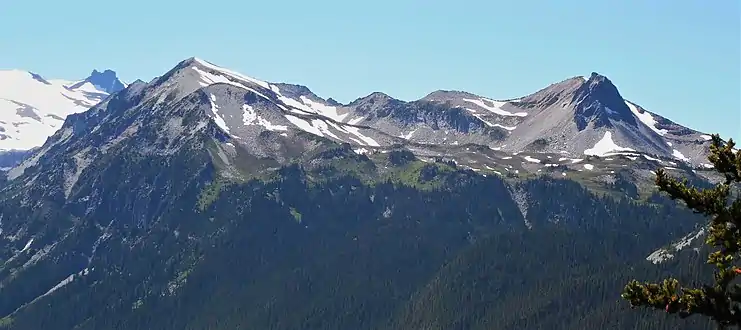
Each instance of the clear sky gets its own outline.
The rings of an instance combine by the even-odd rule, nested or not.
[[[296,83],[308,86],[318,95],[348,102],[377,90],[405,100],[417,99],[436,89],[464,90],[493,98],[519,97],[566,78],[598,72],[607,76],[617,85],[624,97],[677,122],[710,133],[718,132],[741,141],[741,8],[738,0],[622,0],[618,1],[546,0],[459,0],[455,1],[417,0],[332,1],[328,0],[235,1],[219,0],[196,1],[130,0],[124,1],[76,0],[70,1],[30,0],[3,2],[0,11],[0,68],[15,68],[34,71],[48,78],[82,79],[93,69],[115,69],[127,83],[139,78],[146,81],[168,70],[191,55],[263,80]]]

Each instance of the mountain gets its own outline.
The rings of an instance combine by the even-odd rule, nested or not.
[[[147,84],[133,84],[130,92],[141,107],[170,110],[173,106],[190,108],[208,114],[195,130],[209,129],[224,135],[221,139],[228,142],[217,145],[219,155],[234,155],[239,151],[262,160],[256,171],[268,170],[287,162],[312,144],[311,139],[321,138],[353,145],[357,153],[378,152],[397,145],[404,145],[418,156],[429,160],[445,156],[452,158],[462,166],[478,171],[499,173],[558,171],[565,177],[571,172],[595,171],[612,175],[619,171],[633,178],[644,179],[651,175],[652,168],[660,166],[692,176],[703,176],[708,166],[700,158],[706,154],[709,142],[705,141],[705,135],[673,124],[671,132],[667,130],[668,120],[660,119],[666,134],[660,135],[644,123],[648,117],[659,118],[623,100],[608,78],[594,74],[587,80],[575,77],[520,99],[500,102],[462,92],[435,92],[418,101],[404,102],[381,93],[375,93],[344,105],[322,99],[304,86],[264,82],[214,65],[201,59],[191,58],[180,63],[169,72]],[[147,120],[150,113],[136,113],[117,132],[135,133]],[[180,139],[182,125],[170,116],[168,124],[159,123],[161,129],[169,134],[165,139],[170,147],[173,139]],[[35,157],[12,171],[9,175],[13,179],[51,147],[50,143]],[[108,113],[95,110],[85,115],[99,117]],[[90,132],[110,139],[108,131]],[[675,156],[679,153],[693,155],[694,160]],[[228,165],[234,163],[232,156],[223,156]],[[65,129],[56,134],[66,141]],[[95,144],[84,142],[79,145],[89,148]],[[471,153],[470,143],[476,145],[477,152]],[[669,144],[685,151],[669,150]],[[617,147],[615,142],[631,141]],[[583,109],[594,109],[592,116]],[[79,119],[89,126],[91,120]],[[107,101],[96,108],[105,108]],[[237,175],[238,170],[227,165]]]
[[[433,92],[419,101],[403,102],[388,97],[374,94],[356,101],[344,108],[346,112],[353,113],[352,122],[361,125],[368,125],[418,143],[449,144],[474,143],[484,144],[494,149],[511,152],[534,151],[569,155],[573,157],[629,155],[643,154],[672,161],[682,161],[696,166],[707,163],[706,159],[710,136],[682,126],[649,112],[638,105],[624,99],[609,79],[593,72],[588,79],[577,77],[554,84],[535,93],[511,100],[498,101],[464,92],[444,91]],[[412,109],[426,106],[430,102],[445,106],[448,112],[431,110],[433,114],[448,117],[432,119]]]
[[[625,100],[609,79],[596,73],[587,78],[576,77],[552,85],[537,92],[515,100],[498,101],[464,92],[436,91],[417,101],[405,102],[377,92],[344,105],[322,99],[303,86],[280,84],[268,84],[195,59],[201,68],[194,76],[208,76],[204,82],[227,82],[236,86],[247,86],[260,92],[251,100],[246,100],[245,104],[254,107],[253,101],[272,101],[286,113],[280,117],[273,118],[278,126],[296,127],[307,132],[339,141],[372,147],[409,142],[440,145],[481,144],[496,150],[515,152],[528,150],[568,155],[572,157],[630,155],[642,154],[675,162],[685,162],[694,166],[705,165],[710,136],[685,127],[650,112],[633,102]],[[229,105],[218,105],[231,114],[229,119],[216,115],[216,119],[234,131],[244,126],[265,126],[269,121],[240,121],[241,104]]]
[[[84,88],[89,88],[91,84],[95,90],[109,94],[117,92],[125,88],[127,86],[120,81],[114,71],[108,69],[101,72],[93,70],[89,77],[68,87],[71,89],[78,89],[84,86]]]
[[[606,78],[595,74],[587,80],[570,79],[518,100],[496,101],[461,92],[435,92],[420,101],[405,102],[377,92],[347,104],[321,98],[303,86],[261,81],[192,57],[148,83],[136,81],[83,112],[69,114],[61,127],[0,181],[0,328],[16,329],[408,329],[645,329],[708,328],[701,319],[673,320],[633,311],[617,297],[628,278],[656,279],[669,270],[694,281],[694,270],[676,263],[654,264],[645,256],[696,229],[703,219],[649,188],[651,171],[665,166],[701,185],[714,181],[706,168],[661,154],[658,143],[684,136],[677,127],[661,135],[646,127]],[[603,134],[635,150],[617,154],[590,154],[587,140]],[[574,146],[555,143],[570,136]],[[527,142],[538,135],[546,142]]]
[[[61,127],[66,117],[70,114],[83,112],[101,101],[110,94],[122,90],[125,86],[116,76],[115,72],[108,70],[101,72],[94,70],[88,78],[78,81],[56,80],[48,80],[35,73],[19,70],[0,71],[0,152],[14,151],[26,151],[42,145],[46,139]]]

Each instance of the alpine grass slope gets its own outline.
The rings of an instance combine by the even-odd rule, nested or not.
[[[83,112],[68,114],[62,126],[0,181],[0,325],[12,329],[486,329],[583,329],[587,328],[672,329],[681,326],[705,327],[701,320],[677,321],[628,313],[616,294],[629,277],[651,278],[679,267],[683,278],[693,278],[695,273],[671,261],[656,265],[644,259],[652,251],[693,230],[701,219],[640,183],[658,168],[667,168],[699,184],[709,184],[704,158],[708,144],[703,134],[683,127],[624,100],[607,77],[571,78],[516,100],[498,101],[462,92],[437,91],[418,101],[405,102],[377,92],[347,104],[321,98],[302,86],[260,81],[192,57],[148,83],[137,80]]]

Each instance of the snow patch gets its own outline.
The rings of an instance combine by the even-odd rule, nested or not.
[[[297,127],[302,130],[313,134],[316,135],[324,137],[324,135],[321,131],[316,128],[312,126],[312,124],[307,121],[300,118],[296,117],[295,116],[286,114],[285,116],[287,120]]]
[[[338,140],[342,140],[336,135],[330,131],[329,126],[324,120],[318,119],[314,119],[311,121],[311,125],[320,131],[325,135],[333,138]]]
[[[34,240],[34,238],[32,238],[25,244],[24,248],[18,253],[22,253],[25,252],[30,249],[31,246]]]
[[[626,101],[624,102],[629,108],[636,118],[652,130],[658,134],[663,136],[669,132],[665,129],[659,129],[656,127],[657,123],[651,114],[646,111],[641,112],[633,103]]]
[[[251,105],[245,104],[243,106],[243,125],[257,125],[265,127],[267,130],[276,131],[287,131],[288,127],[284,125],[276,125],[261,117],[254,109]]]
[[[645,159],[653,161],[661,162],[661,160],[657,158],[655,158],[644,154],[642,155]]]
[[[667,251],[668,250],[663,249],[659,249],[650,254],[646,259],[654,264],[659,264],[671,259],[675,256]]]
[[[294,113],[304,115],[308,115],[317,114],[316,110],[313,109],[305,104],[293,99],[286,97],[279,93],[277,95],[279,100],[283,103],[292,108],[288,110]]]
[[[269,84],[263,81],[243,75],[237,72],[232,71],[222,67],[217,66],[208,62],[198,58],[194,58],[194,61],[203,66],[211,70],[216,71],[223,74],[238,80],[240,80],[251,83],[256,84],[266,89],[270,89]]]
[[[398,137],[405,139],[409,140],[412,136],[416,131],[416,129],[406,134],[402,134]]]
[[[363,143],[369,146],[379,147],[380,145],[378,142],[371,138],[362,134],[359,128],[350,126],[344,126],[343,128],[351,133],[361,140]]]
[[[355,119],[350,119],[348,122],[348,124],[352,125],[356,125],[365,119],[365,117],[361,116],[362,117],[353,118]]]
[[[103,94],[107,94],[104,88],[93,84],[89,82],[85,82],[73,89],[88,93]],[[77,85],[79,82],[83,82],[81,81],[78,82],[67,86],[69,90],[73,85]]]
[[[610,131],[606,131],[602,139],[596,143],[594,147],[589,149],[584,150],[584,154],[587,155],[602,157],[612,152],[631,151],[635,151],[634,149],[622,147],[618,146],[612,139],[611,133]]]
[[[525,112],[520,112],[514,113],[501,109],[502,106],[509,102],[496,101],[484,98],[479,99],[463,99],[463,101],[469,102],[474,104],[489,111],[498,115],[505,116],[525,117],[528,114]],[[487,102],[493,105],[493,106],[486,105],[486,101]]]
[[[695,240],[701,236],[705,233],[705,229],[703,228],[701,229],[695,233],[691,233],[682,238],[681,240],[673,245],[674,249],[678,251],[683,249],[688,246]]]
[[[305,96],[301,96],[300,98],[302,102],[308,106],[310,110],[311,110],[315,113],[339,122],[343,121],[343,119],[349,115],[349,113],[343,114],[339,114],[336,107],[327,105],[314,101],[310,99]]]
[[[590,170],[590,171],[594,169],[594,166],[591,164],[585,164],[583,165],[585,169]]]
[[[492,123],[486,120],[479,114],[475,113],[475,110],[466,108],[468,109],[467,110],[471,112],[473,116],[485,123],[487,125],[491,127],[499,127],[504,129],[508,131],[516,130],[516,126],[506,126],[496,123]]]
[[[668,249],[664,248],[656,250],[650,255],[646,259],[650,261],[655,264],[661,263],[674,257],[674,255],[670,252],[677,252],[682,250],[690,245],[690,244],[701,236],[705,234],[705,227],[696,232],[686,235],[681,239],[677,242],[671,245]]]
[[[216,103],[216,99],[215,95],[211,94],[210,97],[210,102],[212,111],[214,116],[214,120],[217,125],[225,132],[229,135],[230,131],[225,121],[219,114],[219,108]]]
[[[678,159],[685,161],[690,161],[690,159],[688,158],[679,151],[675,149],[673,149],[673,151],[672,156]]]
[[[529,162],[536,163],[540,163],[540,160],[532,157],[530,156],[525,156],[524,159]]]
[[[199,78],[198,82],[202,87],[206,87],[218,83],[222,83],[227,84],[247,90],[267,100],[271,99],[259,92],[255,89],[249,86],[239,82],[235,82],[231,80],[227,77],[222,75],[216,75],[203,70],[195,66],[189,67],[198,74]],[[242,82],[246,82],[243,79]]]
[[[49,290],[44,294],[41,297],[47,296],[48,295],[69,284],[70,283],[77,277],[85,276],[89,274],[89,270],[90,269],[86,268],[76,274],[71,274]]]
[[[496,124],[495,122],[494,126],[497,127],[499,127],[504,129],[508,131],[512,131],[516,129],[518,127],[514,126],[505,126],[500,124]]]
[[[324,137],[328,136],[341,141],[345,141],[329,130],[330,126],[339,131],[348,134],[348,138],[358,144],[376,147],[381,145],[373,139],[361,133],[359,128],[351,126],[339,124],[331,121],[327,121],[320,119],[314,119],[310,122],[292,115],[285,114],[285,118],[300,129],[318,136]]]

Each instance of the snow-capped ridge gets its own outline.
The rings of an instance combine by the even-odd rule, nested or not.
[[[455,90],[437,90],[416,101],[402,101],[382,92],[374,92],[346,104],[317,96],[308,87],[298,84],[272,83],[237,72],[197,57],[190,57],[180,62],[171,70],[147,83],[139,81],[132,83],[128,88],[143,89],[137,103],[146,103],[151,111],[167,111],[177,102],[200,90],[206,95],[199,101],[199,96],[188,98],[186,102],[199,102],[201,108],[227,136],[244,137],[245,132],[271,131],[289,135],[292,128],[344,142],[366,146],[383,145],[407,141],[411,143],[453,145],[472,143],[512,152],[535,150],[539,152],[564,152],[575,158],[582,155],[603,156],[617,153],[648,154],[688,162],[704,161],[704,147],[708,142],[704,135],[679,126],[626,100],[607,77],[593,71],[588,77],[575,76],[553,84],[534,93],[517,98],[499,99]],[[104,81],[118,81],[113,70],[93,71],[89,78],[76,82],[49,80],[37,74],[23,73],[28,81],[37,86],[62,86],[61,94],[76,93],[83,99],[72,101],[83,111],[106,98],[111,90]],[[38,106],[16,98],[11,102],[0,99],[14,113],[28,121],[54,117],[62,120],[67,114],[37,112]],[[7,138],[13,131],[9,132],[0,132],[0,149]],[[10,125],[26,125],[18,121],[10,121]]]
[[[79,81],[72,81],[60,79],[48,79],[37,73],[20,70],[6,70],[0,72],[0,151],[17,150],[28,150],[40,146],[58,129],[62,126],[64,120],[68,115],[85,111],[96,104],[104,100],[110,94],[104,89],[91,83],[89,77]]]
[[[156,109],[167,109],[168,105],[183,99],[195,92],[203,93],[206,112],[219,131],[241,143],[249,144],[251,139],[257,138],[260,131],[271,131],[285,137],[290,135],[289,128],[306,132],[333,140],[367,146],[381,146],[373,137],[366,134],[367,129],[343,122],[350,115],[345,107],[333,105],[317,96],[304,86],[292,84],[270,83],[216,65],[201,59],[194,57],[180,62],[177,66],[164,75],[152,81],[147,87],[149,91],[146,99],[156,99]],[[190,98],[194,101],[200,97]]]
[[[242,88],[231,84],[212,84],[201,89],[208,94],[209,108],[209,114],[218,128],[223,132],[241,142],[247,143],[254,135],[255,130],[281,132],[282,136],[287,136],[289,129],[307,132],[317,136],[328,138],[337,141],[372,147],[381,145],[372,137],[367,135],[360,128],[343,122],[347,114],[340,113],[339,109],[301,95],[298,100],[283,96],[279,88],[270,84],[270,90],[263,90],[267,95],[254,94],[250,97],[241,98],[234,88]]]
[[[266,89],[271,89],[267,82],[243,75],[239,73],[216,65],[204,60],[197,57],[193,57],[188,60],[194,63],[205,67],[211,70],[217,71],[228,76],[241,80],[256,84]]]

